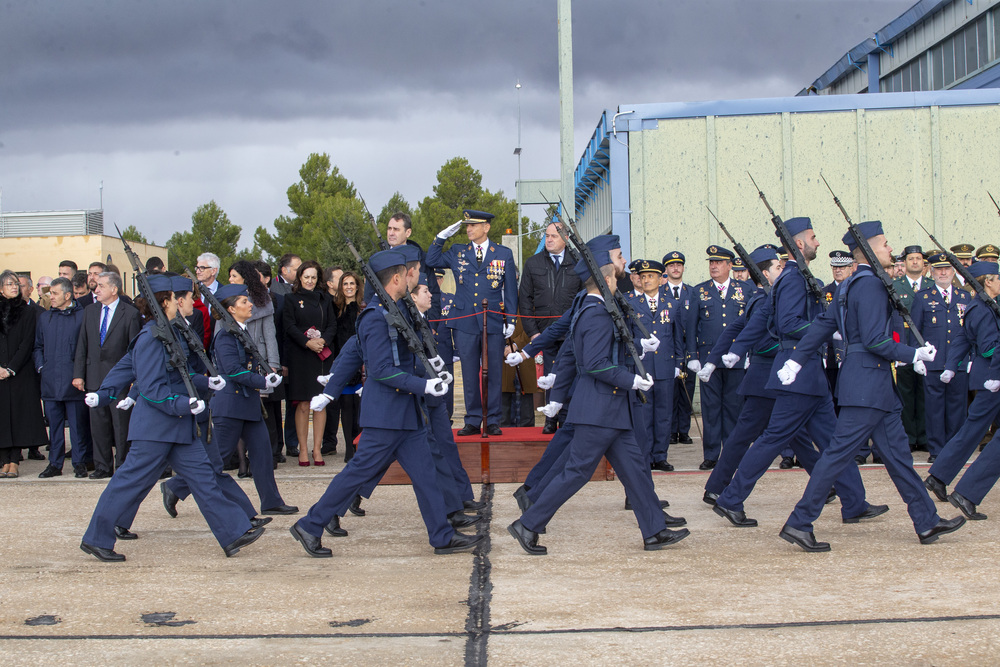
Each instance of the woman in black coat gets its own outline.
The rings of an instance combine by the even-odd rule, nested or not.
[[[338,293],[334,300],[337,317],[337,346],[338,352],[356,332],[356,323],[358,316],[365,306],[362,296],[364,292],[362,279],[356,274],[349,271],[341,275]],[[356,393],[362,384],[362,373],[360,370],[344,389],[339,400],[341,422],[345,441],[345,462],[350,461],[356,451],[354,441],[360,432],[359,417],[360,396]]]
[[[285,362],[288,368],[287,399],[296,403],[295,414],[296,431],[299,441],[299,466],[310,466],[307,445],[310,399],[318,392],[317,376],[328,374],[332,364],[337,328],[337,320],[332,301],[326,291],[318,286],[323,269],[316,261],[306,261],[300,265],[292,290],[284,299],[282,320],[285,337]],[[325,465],[321,451],[326,418],[325,411],[313,412],[313,465]]]
[[[21,460],[21,448],[44,446],[48,441],[42,416],[39,381],[32,362],[36,324],[35,311],[22,299],[18,277],[13,271],[5,270],[0,275],[0,463],[3,467],[0,477],[18,477],[18,465]]]

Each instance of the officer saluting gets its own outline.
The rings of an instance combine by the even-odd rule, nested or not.
[[[490,222],[495,216],[489,213],[468,209],[463,212],[465,219],[441,230],[428,250],[425,263],[432,268],[451,268],[456,280],[456,292],[446,325],[453,330],[456,350],[461,360],[466,411],[465,425],[457,434],[464,436],[479,434],[483,425],[488,435],[500,435],[501,397],[501,364],[503,360],[503,339],[513,334],[518,298],[517,272],[512,250],[489,240]],[[507,317],[491,313],[487,319],[487,345],[489,366],[495,370],[488,378],[488,405],[484,411],[478,378],[481,366],[482,334],[481,302],[488,300],[488,311],[500,312],[502,303]],[[455,234],[462,224],[466,225],[469,244],[453,244],[446,253],[443,249],[446,239]],[[478,313],[481,317],[463,317]]]

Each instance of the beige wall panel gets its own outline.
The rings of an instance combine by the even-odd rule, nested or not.
[[[978,247],[987,243],[1000,244],[1000,221],[997,216],[997,211],[987,194],[988,190],[1000,202],[1000,111],[985,115],[982,108],[960,107],[951,109],[941,108],[940,126],[942,205],[940,242],[950,245],[966,240]]]

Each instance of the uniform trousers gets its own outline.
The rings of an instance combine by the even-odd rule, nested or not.
[[[205,451],[219,487],[225,497],[240,507],[249,519],[256,516],[256,510],[247,495],[236,481],[227,473],[223,469],[223,460],[220,454],[217,439],[201,437],[196,441]],[[164,483],[178,499],[184,501],[191,493],[190,486],[182,475],[174,475]],[[119,525],[127,528],[131,526],[132,520],[138,508],[138,503],[129,518],[126,514],[120,520]]]
[[[590,480],[602,456],[606,456],[621,481],[632,504],[643,538],[651,537],[666,528],[665,519],[657,498],[648,465],[644,465],[642,453],[631,429],[617,429],[591,425],[576,424],[574,437],[567,450],[568,459],[564,468],[544,490],[538,500],[521,517],[521,523],[529,530],[536,532],[544,530],[551,518],[560,507]]]
[[[826,448],[835,429],[837,418],[833,409],[832,397],[828,393],[822,396],[805,395],[778,390],[769,422],[762,436],[755,441],[745,454],[730,484],[717,500],[717,504],[726,509],[742,511],[744,502],[749,496],[755,485],[784,447],[791,444],[800,461],[807,467],[813,467],[819,456],[811,444],[804,445],[794,437],[804,428],[821,451]],[[847,519],[863,513],[867,507],[864,488],[857,466],[843,470],[836,480],[836,484],[827,485],[826,494],[834,485],[842,504],[842,516]]]
[[[689,435],[691,423],[692,407],[691,400],[695,392],[696,374],[688,371],[684,378],[675,378],[674,403],[671,423],[677,434],[685,436]]]
[[[907,365],[896,368],[896,382],[902,405],[901,417],[911,450],[918,446],[927,448],[928,443],[925,422],[925,411],[924,378],[915,372],[911,365]]]
[[[193,444],[136,440],[128,458],[109,481],[98,502],[83,541],[92,546],[113,549],[116,541],[115,527],[123,513],[133,506],[138,506],[156,483],[167,463],[190,483],[194,497],[213,534],[221,546],[229,545],[251,528],[247,515],[241,508],[225,497],[220,489],[204,448]]]
[[[981,504],[985,497],[1000,478],[1000,435],[994,435],[977,458],[968,468],[957,485],[955,486],[954,491],[976,505]]]
[[[547,445],[540,459],[529,472],[524,482],[524,486],[528,488],[528,496],[534,503],[540,495],[543,487],[542,481],[552,469],[561,470],[556,464],[563,456],[573,438],[575,430],[572,424],[564,424],[553,436]]]
[[[960,429],[968,416],[967,394],[968,388],[968,374],[958,372],[948,384],[940,382],[941,371],[928,371],[928,375],[924,378],[925,412],[925,420],[928,449],[928,453],[933,456],[939,455],[946,445]]]
[[[703,435],[703,450],[705,460],[717,461],[721,453],[722,444],[727,438],[735,425],[743,403],[743,397],[737,393],[737,388],[742,381],[745,373],[744,369],[730,369],[720,368],[715,371],[708,382],[699,382],[701,389],[701,407]]]
[[[253,421],[213,415],[213,441],[217,443],[220,456],[223,461],[227,461],[235,452],[240,438],[244,441],[249,457],[250,469],[259,498],[262,511],[283,505],[284,503],[274,479],[272,449],[266,425],[262,420]]]
[[[44,400],[44,407],[49,426],[50,447],[49,452],[49,464],[60,471],[63,467],[66,452],[65,441],[65,426],[68,422],[72,442],[71,453],[73,467],[84,466],[91,455],[91,438],[88,425],[84,420],[88,409],[83,401],[66,401]]]
[[[995,393],[980,389],[969,407],[968,417],[955,435],[947,443],[930,468],[929,473],[946,485],[950,484],[970,458],[995,419],[1000,412],[1000,392]]]
[[[322,496],[296,524],[303,530],[316,537],[320,537],[325,526],[336,516],[342,516],[354,500],[358,489],[382,473],[395,458],[410,478],[422,517],[428,532],[430,544],[436,548],[446,546],[454,535],[454,530],[448,522],[443,500],[438,488],[425,429],[405,430],[365,427],[361,434],[357,453],[339,474],[335,476]]]
[[[483,420],[483,413],[480,383],[480,375],[482,355],[482,333],[473,334],[455,330],[454,337],[461,364],[465,405],[466,409],[465,424],[479,427],[483,425],[499,425],[501,416],[501,373],[503,361],[503,333],[487,334],[487,349],[489,368],[487,381],[488,399],[485,424]]]
[[[811,474],[803,496],[786,522],[789,527],[805,531],[812,531],[814,522],[820,515],[830,488],[845,470],[858,470],[852,461],[861,442],[871,437],[874,449],[883,461],[890,477],[907,507],[916,532],[921,533],[935,526],[940,519],[922,481],[913,468],[913,460],[908,444],[908,439],[901,420],[901,406],[898,402],[896,407],[889,412],[871,408],[841,405],[839,417],[829,445],[825,448]]]
[[[655,380],[652,388],[645,392],[648,400],[645,404],[640,404],[640,413],[645,424],[646,436],[651,445],[651,455],[648,463],[667,461],[670,439],[674,426],[672,421],[673,403],[674,379],[665,380]]]
[[[99,406],[91,409],[90,418],[94,465],[96,470],[111,472],[124,461],[129,447],[127,435],[129,427],[130,411],[118,410],[108,406]]]

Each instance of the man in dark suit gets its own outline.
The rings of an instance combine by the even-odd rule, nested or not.
[[[525,259],[518,295],[519,313],[524,316],[521,321],[526,334],[534,341],[549,325],[570,308],[574,297],[582,288],[582,282],[573,270],[578,258],[568,248],[557,227],[560,223],[552,222],[545,229],[545,250]],[[548,375],[551,371],[556,354],[564,340],[560,339],[555,346],[543,351],[543,374]],[[555,433],[557,423],[565,420],[565,410],[556,418],[546,418],[543,433]]]
[[[88,274],[82,271],[78,271],[71,280],[74,299],[78,307],[82,309],[96,302],[96,300],[89,284]]]
[[[297,255],[290,253],[286,253],[279,258],[278,275],[270,285],[270,291],[277,295],[285,295],[290,293],[299,267],[302,262],[301,258]]]
[[[279,340],[279,348],[284,352],[283,331],[280,320],[283,310],[282,305],[284,296],[290,293],[295,280],[298,269],[302,262],[300,256],[290,253],[286,253],[279,258],[278,267],[278,274],[270,284],[270,292],[279,298],[275,309],[276,329]],[[282,427],[280,417],[277,424],[282,430],[286,456],[298,456],[298,449],[299,445],[293,417],[294,413],[294,408],[290,400],[286,400],[284,427]],[[287,367],[283,364],[283,375],[287,376]]]
[[[138,310],[121,299],[122,289],[121,277],[106,271],[99,276],[95,292],[97,303],[85,308],[74,361],[73,384],[79,391],[96,392],[107,374],[124,355],[131,340],[139,333],[141,326]],[[95,469],[89,478],[98,479],[110,477],[115,467],[123,462],[127,451],[129,412],[105,406],[92,409],[90,417]],[[116,451],[112,457],[112,446]]]

